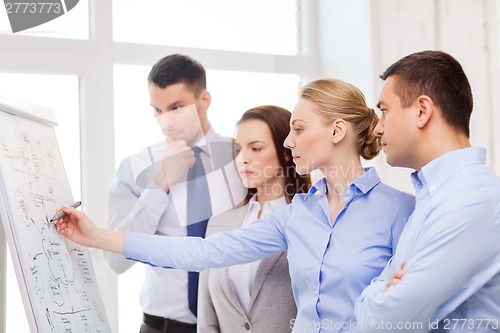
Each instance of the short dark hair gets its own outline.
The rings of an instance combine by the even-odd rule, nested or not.
[[[152,83],[163,89],[168,86],[173,84],[182,83],[186,84],[197,97],[204,90],[206,89],[206,73],[204,67],[197,61],[187,55],[179,54],[172,54],[160,59],[152,68],[147,79],[150,84]]]
[[[445,120],[450,126],[462,132],[469,137],[470,133],[469,127],[471,114],[473,107],[473,98],[470,85],[461,65],[455,58],[445,52],[429,50],[415,53],[404,57],[387,68],[380,78],[385,80],[392,75],[396,80],[395,85],[395,92],[400,98],[403,107],[409,107],[415,100],[418,96],[423,94],[429,96],[440,109]]]
[[[311,181],[309,175],[300,175],[296,172],[296,168],[292,158],[290,149],[285,148],[283,144],[290,131],[290,122],[291,114],[287,109],[272,105],[264,105],[247,110],[236,124],[238,125],[249,120],[260,120],[267,124],[271,133],[278,158],[285,181],[285,197],[289,203],[296,193],[306,193],[309,189],[311,185]],[[257,192],[253,189],[249,189],[248,199]]]

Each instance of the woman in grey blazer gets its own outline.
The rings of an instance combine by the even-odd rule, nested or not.
[[[296,315],[296,308],[292,292],[286,253],[284,252],[252,263],[202,271],[200,277],[198,304],[198,333],[237,333],[241,332],[264,333],[281,333],[290,332],[292,328],[291,324]],[[289,132],[290,112],[280,107],[267,105],[247,110],[239,121],[235,141],[236,164],[244,185],[249,189],[249,193],[243,205],[211,219],[208,224],[206,235],[240,228],[289,204],[294,194],[307,192],[310,186],[310,178],[297,175],[289,150],[282,145]]]

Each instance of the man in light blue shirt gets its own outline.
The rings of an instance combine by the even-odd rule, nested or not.
[[[435,51],[424,51],[407,56],[390,66],[381,77],[385,82],[378,105],[383,115],[374,131],[380,137],[389,165],[413,168],[412,180],[416,190],[416,208],[402,234],[395,254],[380,276],[366,288],[356,302],[355,310],[358,324],[366,332],[500,332],[500,180],[485,164],[486,149],[469,147],[469,121],[473,106],[471,88],[460,64],[448,54]]]

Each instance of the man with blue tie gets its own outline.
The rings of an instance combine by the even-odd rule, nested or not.
[[[234,207],[244,199],[246,192],[234,168],[231,140],[215,133],[206,114],[212,98],[206,88],[206,75],[203,66],[187,55],[175,54],[163,58],[154,65],[148,77],[150,101],[157,121],[167,139],[123,160],[116,172],[109,193],[109,227],[116,230],[144,232],[149,234],[179,236],[195,236],[204,237],[207,220],[213,215],[219,214]],[[196,318],[198,273],[147,266],[139,301],[144,312],[140,333],[196,333]],[[133,262],[106,252],[105,257],[112,269],[119,274],[131,267]]]

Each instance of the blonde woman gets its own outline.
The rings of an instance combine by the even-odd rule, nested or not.
[[[58,228],[63,235],[80,244],[122,254],[127,258],[158,266],[200,271],[208,267],[220,267],[251,262],[286,250],[298,316],[291,322],[292,332],[362,332],[355,320],[354,302],[371,280],[379,275],[394,252],[401,232],[414,207],[415,197],[382,184],[374,168],[363,168],[360,158],[371,159],[379,153],[381,146],[373,131],[379,120],[373,110],[367,107],[363,94],[351,84],[335,79],[325,79],[311,82],[301,89],[298,102],[291,117],[291,131],[284,144],[290,149],[298,174],[305,175],[314,170],[320,170],[324,176],[305,194],[296,194],[291,204],[245,228],[214,234],[205,239],[192,237],[160,237],[129,232],[125,233],[99,228],[83,213],[68,207],[61,208],[67,215],[58,221]]]

